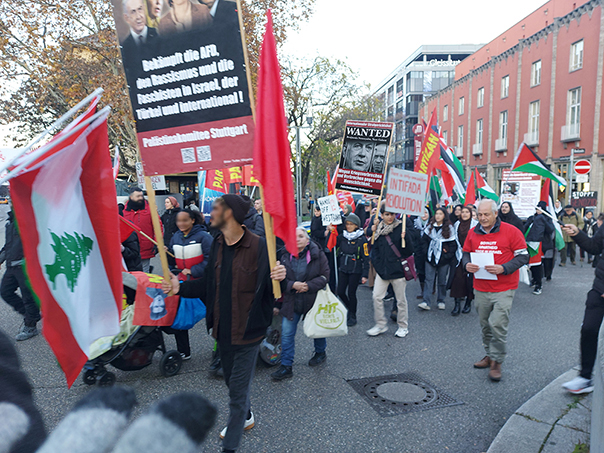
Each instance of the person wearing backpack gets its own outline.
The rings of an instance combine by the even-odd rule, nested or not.
[[[563,238],[566,246],[560,251],[561,259],[559,266],[563,267],[566,266],[567,256],[570,257],[571,264],[576,265],[576,249],[574,240],[567,232],[563,230]],[[583,230],[584,224],[583,219],[579,216],[577,214],[573,207],[570,204],[565,206],[563,211],[559,214],[559,220],[565,225],[571,224],[577,226],[578,230]]]
[[[338,295],[348,310],[347,326],[353,326],[357,324],[356,314],[357,310],[357,298],[356,294],[359,283],[363,284],[367,282],[369,270],[369,255],[368,242],[361,225],[361,219],[355,214],[349,214],[346,219],[345,225],[345,229],[341,235],[338,235],[336,246],[338,261],[338,269],[339,275],[337,291]]]

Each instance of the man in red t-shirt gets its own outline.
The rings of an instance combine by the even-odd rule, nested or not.
[[[478,216],[479,224],[469,232],[463,247],[463,266],[467,272],[474,274],[480,270],[480,266],[472,263],[470,253],[492,253],[494,258],[494,265],[487,265],[483,268],[489,273],[497,276],[496,280],[474,278],[475,302],[482,330],[483,345],[487,355],[481,360],[474,364],[475,368],[490,368],[489,378],[497,383],[501,378],[501,365],[505,358],[509,317],[515,292],[518,287],[519,279],[518,269],[530,261],[525,240],[522,234],[517,228],[498,219],[497,214],[497,205],[493,200],[483,199],[478,206]]]

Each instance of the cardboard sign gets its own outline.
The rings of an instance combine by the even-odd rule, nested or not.
[[[336,195],[330,195],[325,197],[319,198],[317,200],[319,207],[321,211],[322,221],[323,226],[334,225],[338,225],[342,223],[342,220],[340,212],[340,207]]]
[[[387,194],[385,199],[387,211],[397,213],[413,215],[421,215],[424,209],[428,178],[426,174],[413,172],[392,167],[389,173],[387,188]]]
[[[596,207],[598,199],[597,191],[582,191],[578,192],[573,192],[571,199],[571,207],[575,208]]]
[[[541,176],[534,174],[507,170],[503,170],[502,175],[502,181],[500,202],[510,202],[517,216],[525,219],[535,214],[535,207],[540,200],[541,192]]]
[[[394,123],[347,121],[340,162],[336,178],[336,189],[367,194],[380,195],[384,181],[388,158],[388,154],[392,136]]]
[[[252,163],[254,130],[249,89],[249,76],[246,70],[238,1],[224,0],[215,3],[211,9],[201,2],[152,2],[145,0],[111,0],[118,38],[137,131],[137,138],[146,175],[160,175],[239,166]]]

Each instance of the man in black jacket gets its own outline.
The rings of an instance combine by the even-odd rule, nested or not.
[[[592,288],[588,293],[583,323],[581,329],[580,349],[581,353],[581,370],[578,377],[562,385],[566,390],[574,394],[582,394],[592,392],[594,388],[592,380],[592,374],[597,354],[599,330],[604,318],[604,260],[599,259]],[[604,228],[598,229],[595,235],[591,238],[574,224],[565,224],[563,231],[569,236],[584,250],[593,255],[600,255],[604,249]]]
[[[9,211],[5,231],[5,245],[0,251],[0,265],[6,261],[6,270],[0,286],[0,296],[16,311],[24,317],[24,324],[15,338],[18,341],[23,341],[38,335],[37,323],[41,318],[39,309],[30,291],[23,271],[24,257],[22,244],[15,221],[13,212]],[[22,292],[20,297],[16,292],[18,288]]]
[[[375,233],[375,241],[371,251],[370,257],[377,274],[374,285],[373,294],[375,326],[367,331],[368,336],[376,336],[388,331],[387,320],[384,310],[384,301],[389,285],[393,287],[398,307],[397,321],[398,327],[395,337],[404,338],[408,333],[408,307],[405,293],[406,285],[405,273],[400,260],[410,257],[413,253],[413,242],[407,239],[403,249],[401,240],[406,237],[402,230],[402,222],[396,218],[394,213],[386,211],[382,204],[382,221],[367,228],[366,234],[369,236]]]
[[[173,275],[170,283],[164,283],[164,291],[179,294],[183,297],[200,298],[207,306],[206,324],[213,337],[217,340],[225,381],[229,389],[230,411],[227,427],[219,434],[223,440],[223,452],[234,452],[239,446],[244,430],[253,429],[255,422],[251,409],[249,393],[260,345],[272,320],[274,303],[271,279],[282,281],[286,275],[285,267],[279,264],[270,272],[265,240],[252,233],[242,225],[250,206],[249,201],[238,195],[227,194],[214,201],[211,217],[211,225],[222,232],[212,244],[208,263],[202,278],[180,284],[177,277]]]

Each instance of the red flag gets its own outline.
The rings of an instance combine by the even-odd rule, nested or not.
[[[223,171],[224,177],[225,175],[226,184],[241,183],[243,182],[243,175],[242,168],[240,167],[232,167],[230,168],[224,169]]]
[[[466,197],[464,203],[466,205],[472,204],[473,206],[476,202],[476,192],[474,178],[474,172],[472,171],[470,175],[470,180],[469,180],[466,192]]]
[[[416,172],[431,175],[433,171],[434,166],[440,157],[440,136],[437,124],[437,114],[435,109],[432,113],[426,129],[421,149],[420,155],[416,163],[414,170]]]
[[[291,253],[297,253],[296,236],[296,221],[291,164],[291,152],[287,129],[287,123],[284,106],[283,91],[275,38],[274,39],[272,17],[270,9],[267,13],[267,21],[265,34],[260,54],[257,89],[256,125],[254,145],[254,171],[263,188],[265,209],[272,217],[274,233],[283,240],[287,249]]]
[[[206,188],[226,194],[228,191],[228,186],[225,180],[225,176],[223,170],[209,170],[206,174]]]
[[[333,250],[337,243],[337,238],[339,234],[337,228],[338,227],[334,227],[332,231],[330,233],[327,245],[328,250],[331,251]]]
[[[331,179],[329,170],[327,170],[327,179],[328,195],[334,195],[335,193],[335,181]],[[336,171],[336,176],[337,174],[337,169]]]
[[[259,183],[254,172],[253,165],[248,165],[243,167],[243,185],[248,186],[257,186],[260,184]]]
[[[541,191],[540,197],[540,201],[544,201],[547,204],[549,204],[550,192],[551,180],[547,178],[546,177],[543,181],[543,185]]]

